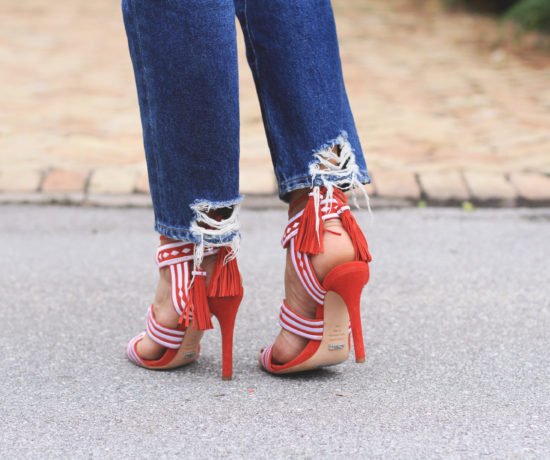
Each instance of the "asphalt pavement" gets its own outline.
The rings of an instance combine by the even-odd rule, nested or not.
[[[220,380],[220,341],[217,330],[206,334],[200,361],[180,371],[151,372],[128,363],[123,352],[126,341],[140,330],[156,283],[155,250],[156,242],[150,210],[30,206],[0,206],[0,351],[0,458],[35,458],[270,458],[550,458],[550,210],[479,210],[471,212],[449,209],[375,210],[374,220],[360,213],[374,257],[371,282],[363,295],[363,316],[368,359],[362,366],[352,362],[299,376],[274,377],[260,371],[256,361],[258,349],[275,338],[278,305],[281,299],[284,255],[278,243],[286,220],[283,210],[242,211],[242,247],[240,259],[246,290],[236,329],[235,378],[229,382]]]

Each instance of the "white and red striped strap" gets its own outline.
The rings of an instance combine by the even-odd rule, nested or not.
[[[126,350],[128,358],[136,364],[143,367],[144,364],[137,351],[136,347],[138,342],[145,336],[145,332],[144,332],[132,338],[129,342]]]
[[[259,359],[260,361],[261,366],[265,369],[270,372],[273,372],[272,361],[272,352],[273,344],[261,350]]]
[[[181,316],[184,312],[188,302],[190,283],[190,269],[188,261],[171,265],[169,267],[171,275],[171,293],[173,306],[177,314]]]
[[[171,265],[192,261],[194,257],[194,243],[185,242],[175,242],[159,246],[156,253],[156,261],[159,268],[162,268]],[[205,247],[204,252],[204,256],[207,256],[215,254],[219,251],[219,248],[212,248]]]
[[[347,205],[334,198],[333,197],[332,199],[325,199],[320,202],[321,217],[323,221],[339,218],[341,213],[351,208]],[[281,241],[283,248],[287,247],[291,239],[297,236],[300,224],[300,219],[304,212],[303,210],[292,217],[288,222],[283,234]]]
[[[172,349],[179,349],[183,340],[185,333],[185,331],[170,328],[160,325],[156,320],[154,315],[153,306],[151,306],[148,311],[147,320],[146,332],[149,337],[158,344],[164,347]]]
[[[295,238],[299,231],[300,221],[304,211],[301,211],[290,219],[286,227],[281,242],[284,249],[290,246],[291,259],[295,270],[304,288],[308,293],[318,304],[322,305],[326,291],[322,286],[314,272],[309,256],[297,250],[295,243]],[[348,205],[335,198],[329,199],[322,199],[320,203],[321,208],[321,216],[324,221],[332,219],[338,218],[342,212],[349,209]]]
[[[297,250],[295,243],[295,239],[293,238],[290,243],[290,251],[292,263],[300,281],[307,292],[315,301],[317,303],[321,305],[323,304],[326,291],[322,286],[315,273],[309,256]]]
[[[322,340],[323,332],[323,320],[307,318],[291,310],[291,308],[287,305],[285,300],[283,300],[280,311],[279,322],[282,328],[294,334],[298,335],[307,339],[319,341]]]
[[[171,290],[172,302],[176,313],[180,316],[184,314],[188,301],[191,276],[191,264],[194,258],[194,244],[181,241],[162,245],[157,249],[156,256],[156,261],[159,268],[169,267],[171,276]],[[220,248],[204,248],[204,256],[216,254]]]
[[[304,211],[302,210],[295,215],[289,220],[285,229],[281,241],[282,248],[286,248],[291,240],[297,236],[299,230],[300,220],[301,216],[303,215]]]

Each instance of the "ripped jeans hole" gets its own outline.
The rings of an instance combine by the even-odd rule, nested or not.
[[[240,197],[236,200],[225,202],[213,202],[197,200],[191,205],[195,218],[191,223],[191,230],[196,237],[199,243],[195,244],[194,257],[194,262],[196,267],[200,267],[204,256],[205,248],[212,248],[229,247],[230,251],[227,257],[227,261],[235,258],[239,248],[240,236],[240,231],[238,219],[238,215],[241,199]]]
[[[346,132],[342,131],[338,137],[324,145],[318,150],[313,152],[313,159],[309,166],[309,171],[311,178],[313,194],[319,194],[320,187],[324,187],[328,190],[326,198],[332,199],[333,191],[335,187],[344,191],[351,191],[354,205],[358,208],[360,207],[354,190],[359,189],[364,195],[368,210],[372,217],[369,197],[365,188],[360,180],[360,169],[356,162],[355,153],[350,143]],[[320,197],[315,197],[317,204]]]

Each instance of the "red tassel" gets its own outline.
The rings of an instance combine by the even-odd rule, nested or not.
[[[299,231],[296,237],[296,243],[298,251],[308,254],[319,254],[323,252],[323,234],[324,228],[323,221],[320,216],[316,216],[314,197],[312,193],[309,198],[300,221]],[[316,224],[316,217],[318,217],[319,223],[319,230],[317,233]]]
[[[336,188],[333,191],[333,197],[339,201],[340,203],[340,205],[346,205],[348,202],[347,196],[346,196],[345,192],[340,189]]]
[[[193,316],[193,327],[198,330],[203,330],[212,329],[213,325],[211,320],[211,316],[206,293],[206,273],[199,269],[196,271],[191,288],[189,298]]]
[[[230,297],[240,295],[242,288],[241,278],[236,259],[234,258],[225,263],[224,262],[227,255],[230,254],[231,249],[228,247],[222,247],[218,253],[213,272],[209,285],[208,296],[211,297]]]
[[[355,260],[369,262],[372,260],[366,239],[355,218],[348,209],[340,214],[341,221],[344,228],[350,237],[355,250]]]

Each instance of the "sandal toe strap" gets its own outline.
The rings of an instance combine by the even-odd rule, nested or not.
[[[269,372],[273,372],[272,361],[272,351],[273,345],[271,345],[261,350],[260,356],[259,358],[260,364],[263,368]]]
[[[136,349],[136,344],[144,337],[145,333],[141,333],[131,339],[127,345],[126,353],[129,359],[136,364],[143,367],[144,364],[142,360],[139,356]]]
[[[302,316],[295,312],[288,306],[283,299],[280,310],[279,323],[282,328],[294,334],[305,338],[311,340],[321,341],[323,336],[324,322],[322,319],[313,319]]]
[[[185,335],[185,331],[166,327],[159,324],[155,317],[152,304],[148,311],[146,327],[146,333],[156,343],[164,347],[172,349],[179,349],[183,340]]]

